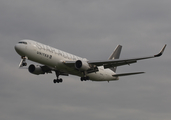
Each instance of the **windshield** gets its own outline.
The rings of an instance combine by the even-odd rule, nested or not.
[[[25,42],[21,41],[23,42],[19,42],[17,43],[23,44],[27,44],[27,42]]]

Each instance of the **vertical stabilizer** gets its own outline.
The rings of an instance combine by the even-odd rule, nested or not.
[[[120,46],[119,44],[115,49],[113,53],[110,55],[109,60],[118,59],[119,59],[122,48],[121,44]],[[114,71],[115,72],[116,72],[116,68],[118,67],[111,67],[110,69]]]

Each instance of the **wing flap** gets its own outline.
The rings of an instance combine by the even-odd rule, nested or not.
[[[116,62],[108,64],[105,64],[103,65],[105,69],[107,68],[120,66],[127,65],[128,65],[138,62],[136,61],[119,61],[121,62]]]

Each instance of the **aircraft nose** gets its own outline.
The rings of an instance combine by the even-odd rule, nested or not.
[[[14,47],[17,52],[19,51],[19,47],[17,43],[15,46],[16,47]]]
[[[22,45],[18,44],[17,43],[14,47],[16,51],[19,55],[24,55],[24,47]]]

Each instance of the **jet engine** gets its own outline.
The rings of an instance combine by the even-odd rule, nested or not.
[[[89,69],[90,69],[90,65],[86,62],[88,61],[84,61],[78,60],[75,62],[75,68],[81,71],[85,71]]]
[[[36,65],[36,66],[32,64],[31,64],[28,69],[30,73],[37,75],[41,74],[45,74],[45,73],[40,66]]]

